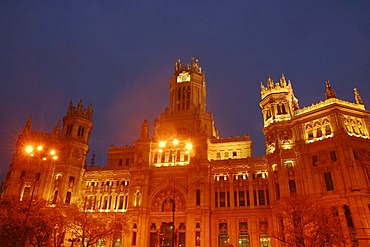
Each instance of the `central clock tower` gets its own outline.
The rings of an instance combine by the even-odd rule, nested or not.
[[[205,75],[200,66],[198,59],[191,58],[190,64],[181,64],[180,60],[176,61],[173,75],[170,81],[169,96],[169,105],[161,115],[160,118],[156,119],[154,125],[154,138],[159,140],[176,136],[177,137],[205,135],[210,138],[219,137],[215,128],[212,114],[206,112],[206,88]]]
[[[192,112],[193,113],[204,113],[206,110],[206,92],[205,75],[200,67],[198,59],[191,58],[190,65],[181,64],[179,59],[175,64],[174,74],[170,82],[170,113],[180,114]]]

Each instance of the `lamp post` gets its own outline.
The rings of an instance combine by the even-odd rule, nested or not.
[[[24,243],[23,243],[27,226],[27,223],[32,203],[36,185],[37,182],[40,177],[36,172],[30,199],[27,210],[26,216],[23,225],[23,229],[19,246],[22,247]],[[26,153],[30,156],[32,157],[36,157],[38,160],[38,167],[40,170],[42,160],[47,160],[47,156],[43,156],[43,146],[40,145],[36,147],[37,152],[34,152],[34,147],[30,145],[25,148]],[[54,150],[50,150],[49,154],[53,160],[57,160],[56,151]]]
[[[180,155],[178,153],[179,149],[184,150],[184,155],[188,155],[192,149],[192,144],[189,142],[181,142],[177,139],[173,139],[172,144],[167,150],[169,149],[170,151],[170,155],[172,155],[173,163],[174,168],[176,165],[176,159],[180,159],[182,158],[177,156]],[[175,247],[175,207],[176,209],[175,200],[175,190],[176,192],[175,186],[175,182],[174,175],[172,176],[173,180],[173,186],[172,207],[172,247]],[[163,150],[166,146],[167,142],[165,141],[160,141],[159,144],[159,152],[163,153]],[[180,147],[180,143],[184,144],[184,146]]]

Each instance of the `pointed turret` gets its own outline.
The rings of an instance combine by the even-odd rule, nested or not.
[[[357,88],[354,88],[354,94],[356,103],[359,104],[363,105],[362,97],[361,97],[359,92]]]
[[[326,94],[325,92],[326,99],[335,98],[336,98],[336,95],[334,91],[331,86],[330,82],[328,80],[324,83],[326,83]]]
[[[140,139],[141,141],[146,140],[150,139],[149,138],[149,123],[147,119],[146,118],[143,122],[142,126],[141,124]]]
[[[31,129],[32,121],[32,117],[30,114],[25,125],[25,128],[24,126],[23,132],[29,132]]]
[[[53,131],[53,135],[56,137],[59,137],[60,136],[61,126],[61,121],[59,120]]]

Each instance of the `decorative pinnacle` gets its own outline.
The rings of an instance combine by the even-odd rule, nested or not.
[[[354,90],[355,100],[357,104],[361,104],[363,105],[362,97],[361,97],[359,92],[357,88],[354,88]]]
[[[331,86],[330,82],[328,80],[324,83],[326,83],[326,95],[325,93],[326,99],[335,98],[336,98],[336,95],[334,91]]]
[[[199,64],[199,60],[194,58],[195,57],[191,57],[190,65],[182,64],[181,63],[180,59],[177,60],[175,64],[174,74],[175,76],[179,75],[183,71],[191,73],[195,73],[199,75],[201,75],[203,74],[202,69]]]

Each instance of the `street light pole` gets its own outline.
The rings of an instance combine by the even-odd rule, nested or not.
[[[173,224],[172,233],[172,247],[176,246],[175,245],[175,180],[173,175],[173,196],[172,213],[172,220]],[[174,163],[174,165],[173,170],[176,164],[176,159],[177,151],[176,149],[173,157]],[[174,140],[174,143],[176,146],[175,142]]]
[[[23,225],[23,229],[20,242],[19,245],[20,247],[24,246],[24,239],[27,226],[27,222],[28,220],[32,202],[33,200],[35,189],[37,181],[40,177],[37,173],[35,175],[34,182],[31,194],[30,200],[28,206],[26,216]],[[37,148],[38,154],[36,155],[33,151],[33,146],[27,146],[25,150],[28,155],[32,157],[36,156],[38,159],[38,167],[40,170],[42,160],[46,160],[46,157],[42,157],[41,154],[42,149],[43,151],[43,146],[37,146]],[[50,153],[50,154],[54,160],[57,159],[56,153],[55,150],[51,150]]]
[[[173,185],[172,206],[172,247],[175,247],[175,215],[176,205],[175,203],[176,181],[174,178],[174,171],[176,164],[176,160],[177,158],[181,159],[180,153],[177,151],[181,150],[185,150],[185,158],[189,154],[192,149],[192,144],[189,142],[186,143],[184,147],[180,148],[178,147],[179,141],[180,140],[174,139],[173,138],[173,143],[169,146],[173,146],[166,150],[170,150],[170,155],[172,154],[172,155],[173,161],[173,168],[171,169],[173,173],[172,180],[173,178]],[[163,154],[163,150],[166,146],[166,141],[159,141],[158,144],[159,150],[157,151]],[[185,163],[183,160],[182,162],[183,166]],[[173,154],[171,153],[173,149],[174,153]],[[180,143],[184,144],[184,141]],[[181,166],[181,162],[180,160],[180,164]]]

